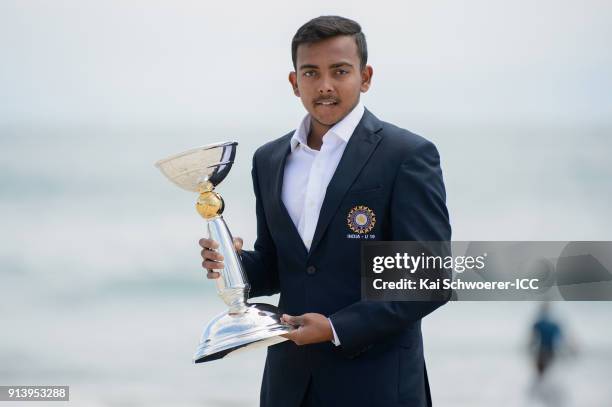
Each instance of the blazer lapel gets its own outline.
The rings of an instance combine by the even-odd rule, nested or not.
[[[382,128],[381,123],[373,114],[366,109],[361,121],[356,128],[347,145],[336,170],[328,186],[319,217],[309,254],[313,253],[324,234],[328,225],[335,214],[344,196],[375,149],[380,140],[380,136],[376,133]]]
[[[290,141],[293,133],[290,133],[277,152],[273,158],[273,182],[272,184],[274,188],[273,193],[270,199],[277,215],[275,218],[279,222],[279,226],[284,230],[283,235],[292,240],[294,245],[305,255],[307,254],[307,250],[300,235],[289,214],[282,200],[282,191],[284,176],[284,171],[287,158],[290,153]]]

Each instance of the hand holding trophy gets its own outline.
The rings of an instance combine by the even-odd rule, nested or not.
[[[291,326],[281,323],[277,308],[273,305],[260,303],[248,303],[249,284],[230,232],[222,216],[225,205],[222,196],[213,190],[228,175],[235,158],[237,142],[222,142],[186,151],[159,161],[155,165],[173,183],[186,190],[200,193],[195,208],[205,220],[209,238],[218,243],[217,254],[219,259],[223,259],[223,268],[215,271],[220,273],[220,277],[215,279],[218,294],[228,307],[228,310],[216,316],[204,328],[200,343],[194,356],[194,362],[199,363],[219,359],[237,351],[260,346],[267,346],[286,340],[282,335],[288,333],[292,330]]]
[[[220,273],[215,270],[224,268],[223,256],[217,252],[219,244],[213,240],[205,238],[199,239],[199,244],[203,249],[201,253],[203,261],[201,266],[207,270],[207,278],[212,279],[220,278]],[[234,246],[238,254],[240,255],[242,250],[243,242],[242,238],[238,237],[234,237],[233,240]]]

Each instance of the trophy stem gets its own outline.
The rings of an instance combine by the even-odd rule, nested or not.
[[[250,287],[240,260],[233,243],[233,238],[222,216],[220,215],[211,219],[207,219],[207,228],[210,239],[217,241],[219,244],[218,252],[223,256],[225,268],[219,271],[221,275],[216,281],[217,287],[217,293],[230,309],[230,313],[243,313],[247,306],[246,301],[248,297],[248,292]]]
[[[225,205],[222,196],[212,190],[214,186],[209,182],[202,182],[199,187],[200,195],[196,203],[196,210],[206,221],[209,238],[217,242],[219,246],[217,250],[223,257],[224,269],[219,270],[220,278],[216,279],[217,293],[229,308],[229,314],[240,314],[246,311],[247,306],[246,301],[248,297],[249,285],[239,257],[234,246],[232,236],[222,216]]]

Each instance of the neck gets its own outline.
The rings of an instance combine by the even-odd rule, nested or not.
[[[316,121],[311,118],[310,129],[307,139],[307,143],[309,147],[315,150],[320,150],[323,142],[323,137],[332,126],[327,126]]]

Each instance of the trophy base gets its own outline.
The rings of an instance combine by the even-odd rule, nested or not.
[[[201,363],[220,359],[243,350],[264,346],[268,346],[287,340],[280,335],[293,331],[293,327],[281,323],[277,307],[269,304],[259,303],[247,304],[247,310],[240,314],[230,314],[226,311],[215,317],[205,328],[200,343],[194,356],[194,363]]]

